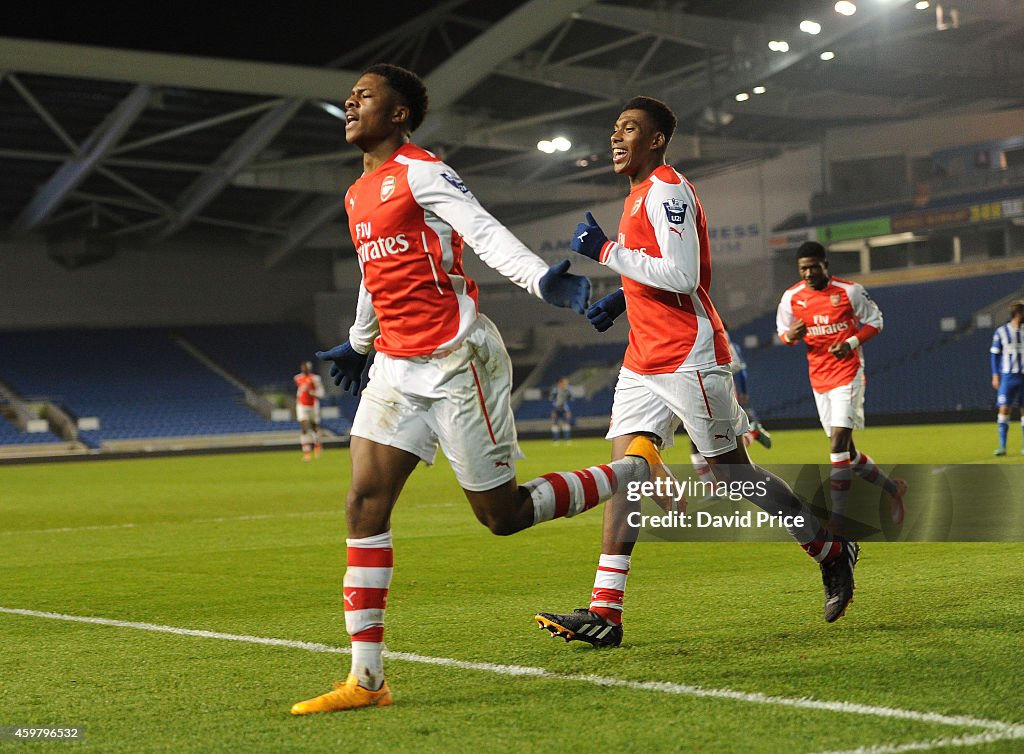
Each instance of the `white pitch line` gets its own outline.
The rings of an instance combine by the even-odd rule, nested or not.
[[[189,524],[218,523],[240,521],[257,521],[280,518],[341,516],[342,510],[277,513],[271,514],[254,514],[196,519],[186,519],[162,521],[152,521],[141,524],[137,523],[128,523],[101,525],[91,525],[75,527],[59,527],[31,530],[0,530],[0,535],[17,535],[63,533],[100,530],[123,529],[137,528],[141,526],[165,524]]]
[[[6,530],[0,531],[0,535],[15,535],[38,534],[60,533],[86,531],[118,529],[132,528],[136,527],[136,523],[123,523],[121,524],[95,525],[72,527],[58,527],[45,529],[27,530]]]
[[[297,512],[266,514],[256,514],[210,518],[204,519],[190,519],[173,523],[214,523],[240,521],[253,521],[280,518],[303,517],[321,517],[338,516],[342,515],[343,511],[339,510]]]
[[[578,674],[563,674],[536,667],[467,661],[402,652],[386,651],[384,657],[393,660],[487,672],[509,676],[525,676],[555,680],[579,682],[606,687],[648,691],[701,698],[726,699],[750,703],[871,716],[958,727],[979,728],[1007,738],[1024,738],[1024,725],[959,715],[951,715],[845,702],[826,701],[807,698],[790,698],[724,689],[712,689],[663,681],[635,681],[610,677]],[[80,616],[15,608],[0,607],[0,613],[199,637],[291,648],[323,653],[350,654],[350,649],[316,643],[226,633],[96,617]],[[866,749],[863,754],[882,754],[881,750]]]
[[[868,746],[851,750],[822,752],[815,754],[902,754],[906,752],[929,751],[936,749],[954,747],[967,747],[1024,738],[1024,731],[1017,729],[1018,725],[1004,732],[993,732],[950,738],[946,738],[897,744]]]

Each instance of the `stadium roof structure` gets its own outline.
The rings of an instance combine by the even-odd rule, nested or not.
[[[362,168],[358,151],[345,144],[339,109],[362,67],[381,60],[406,66],[426,77],[432,109],[415,140],[453,164],[484,204],[508,224],[621,197],[625,186],[611,171],[607,136],[623,102],[639,93],[667,100],[681,120],[668,157],[686,175],[697,177],[820,141],[829,128],[1024,106],[1024,4],[1013,0],[971,0],[958,6],[903,0],[861,0],[853,15],[840,15],[829,0],[762,0],[655,2],[640,0],[447,0],[421,5],[421,11],[383,29],[372,8],[346,9],[348,28],[336,29],[337,50],[304,49],[304,56],[323,54],[324,65],[202,55],[86,44],[44,33],[0,38],[0,220],[9,236],[40,234],[50,238],[83,238],[142,246],[173,238],[182,243],[224,239],[253,249],[270,269],[305,249],[350,247],[341,196]],[[560,136],[564,150],[537,147]]]

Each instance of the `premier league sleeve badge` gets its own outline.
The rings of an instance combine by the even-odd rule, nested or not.
[[[670,223],[676,225],[681,225],[685,221],[685,217],[688,205],[680,199],[673,198],[663,202],[663,206],[666,212],[667,218]]]

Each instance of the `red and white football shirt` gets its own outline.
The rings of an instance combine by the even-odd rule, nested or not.
[[[318,399],[324,395],[324,389],[320,375],[300,373],[294,376],[294,380],[297,388],[296,395],[297,404],[304,406],[316,406],[318,403]]]
[[[449,351],[460,344],[478,316],[476,283],[462,271],[463,238],[484,262],[539,298],[539,281],[549,267],[481,206],[452,168],[431,153],[413,144],[405,144],[377,169],[360,177],[346,193],[346,208],[362,274],[355,322],[349,332],[349,342],[356,350],[365,353],[373,343],[378,351],[397,357],[424,356]]]
[[[706,220],[703,209],[691,184],[670,166],[662,164],[643,182],[632,189],[626,199],[616,242],[609,240],[601,250],[600,261],[622,275],[630,326],[629,344],[624,361],[625,368],[640,374],[657,374],[696,370],[729,363],[731,358],[725,329],[710,298],[711,264]]]
[[[861,284],[832,277],[821,291],[816,290],[803,281],[789,288],[783,295],[777,310],[777,330],[781,338],[800,319],[807,325],[807,331],[803,340],[807,347],[810,384],[815,392],[822,393],[850,383],[864,366],[863,350],[858,346],[846,359],[838,359],[827,350],[831,346],[855,335],[862,345],[884,327],[882,313]]]

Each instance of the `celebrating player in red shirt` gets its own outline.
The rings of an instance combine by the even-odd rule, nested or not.
[[[347,141],[363,150],[364,173],[346,193],[346,208],[362,274],[355,321],[345,343],[317,356],[334,362],[331,372],[337,383],[359,395],[370,345],[378,351],[351,430],[352,479],[346,502],[348,533],[344,591],[346,626],[352,640],[352,666],[347,682],[320,696],[294,705],[291,712],[301,714],[392,704],[382,665],[384,610],[394,562],[389,516],[406,480],[420,461],[432,463],[440,444],[477,518],[495,534],[509,535],[540,522],[586,511],[629,483],[649,479],[651,467],[662,465],[656,447],[645,437],[629,447],[623,460],[575,472],[552,473],[519,486],[513,466],[519,454],[511,405],[511,362],[497,329],[477,308],[478,287],[462,270],[463,237],[482,260],[531,293],[552,304],[584,312],[589,294],[589,280],[567,273],[569,260],[549,267],[482,208],[455,172],[437,157],[407,140],[426,114],[427,96],[423,82],[410,71],[391,65],[375,65],[362,74],[345,103]]]
[[[311,450],[315,453],[316,457],[320,457],[322,449],[320,431],[321,418],[320,413],[320,400],[325,394],[321,377],[312,371],[312,363],[308,361],[302,363],[300,372],[294,376],[296,387],[296,416],[300,424],[300,441],[305,462],[311,460]]]
[[[880,332],[883,326],[882,313],[862,285],[829,276],[826,252],[821,244],[809,241],[802,244],[797,251],[799,273],[802,280],[784,293],[777,310],[777,331],[784,344],[793,345],[801,340],[806,344],[810,381],[822,425],[830,440],[832,509],[829,527],[836,532],[843,531],[845,511],[853,473],[883,488],[889,498],[891,519],[897,524],[902,522],[904,515],[903,496],[907,489],[905,480],[889,478],[866,453],[857,450],[853,441],[853,431],[864,427],[864,397],[865,383],[863,345]]]
[[[608,438],[612,441],[612,458],[618,458],[635,437],[649,437],[669,447],[679,422],[721,481],[761,484],[765,494],[750,500],[776,516],[789,516],[791,536],[821,565],[825,592],[825,618],[830,622],[841,617],[853,595],[853,573],[858,546],[828,533],[783,480],[750,463],[741,437],[749,428],[747,417],[738,404],[730,365],[731,357],[726,331],[710,297],[711,261],[705,212],[691,184],[665,161],[665,154],[676,125],[676,117],[664,102],[639,96],[626,104],[611,132],[611,156],[615,173],[629,177],[630,188],[615,240],[608,240],[589,211],[569,246],[622,274],[623,289],[596,303],[587,313],[597,330],[605,330],[628,307],[630,326],[629,344],[615,390]],[[589,608],[566,614],[538,613],[535,617],[542,627],[568,640],[579,639],[600,647],[620,644],[623,597],[636,531],[629,524],[630,513],[640,510],[638,503],[618,494],[606,505],[601,557]]]

